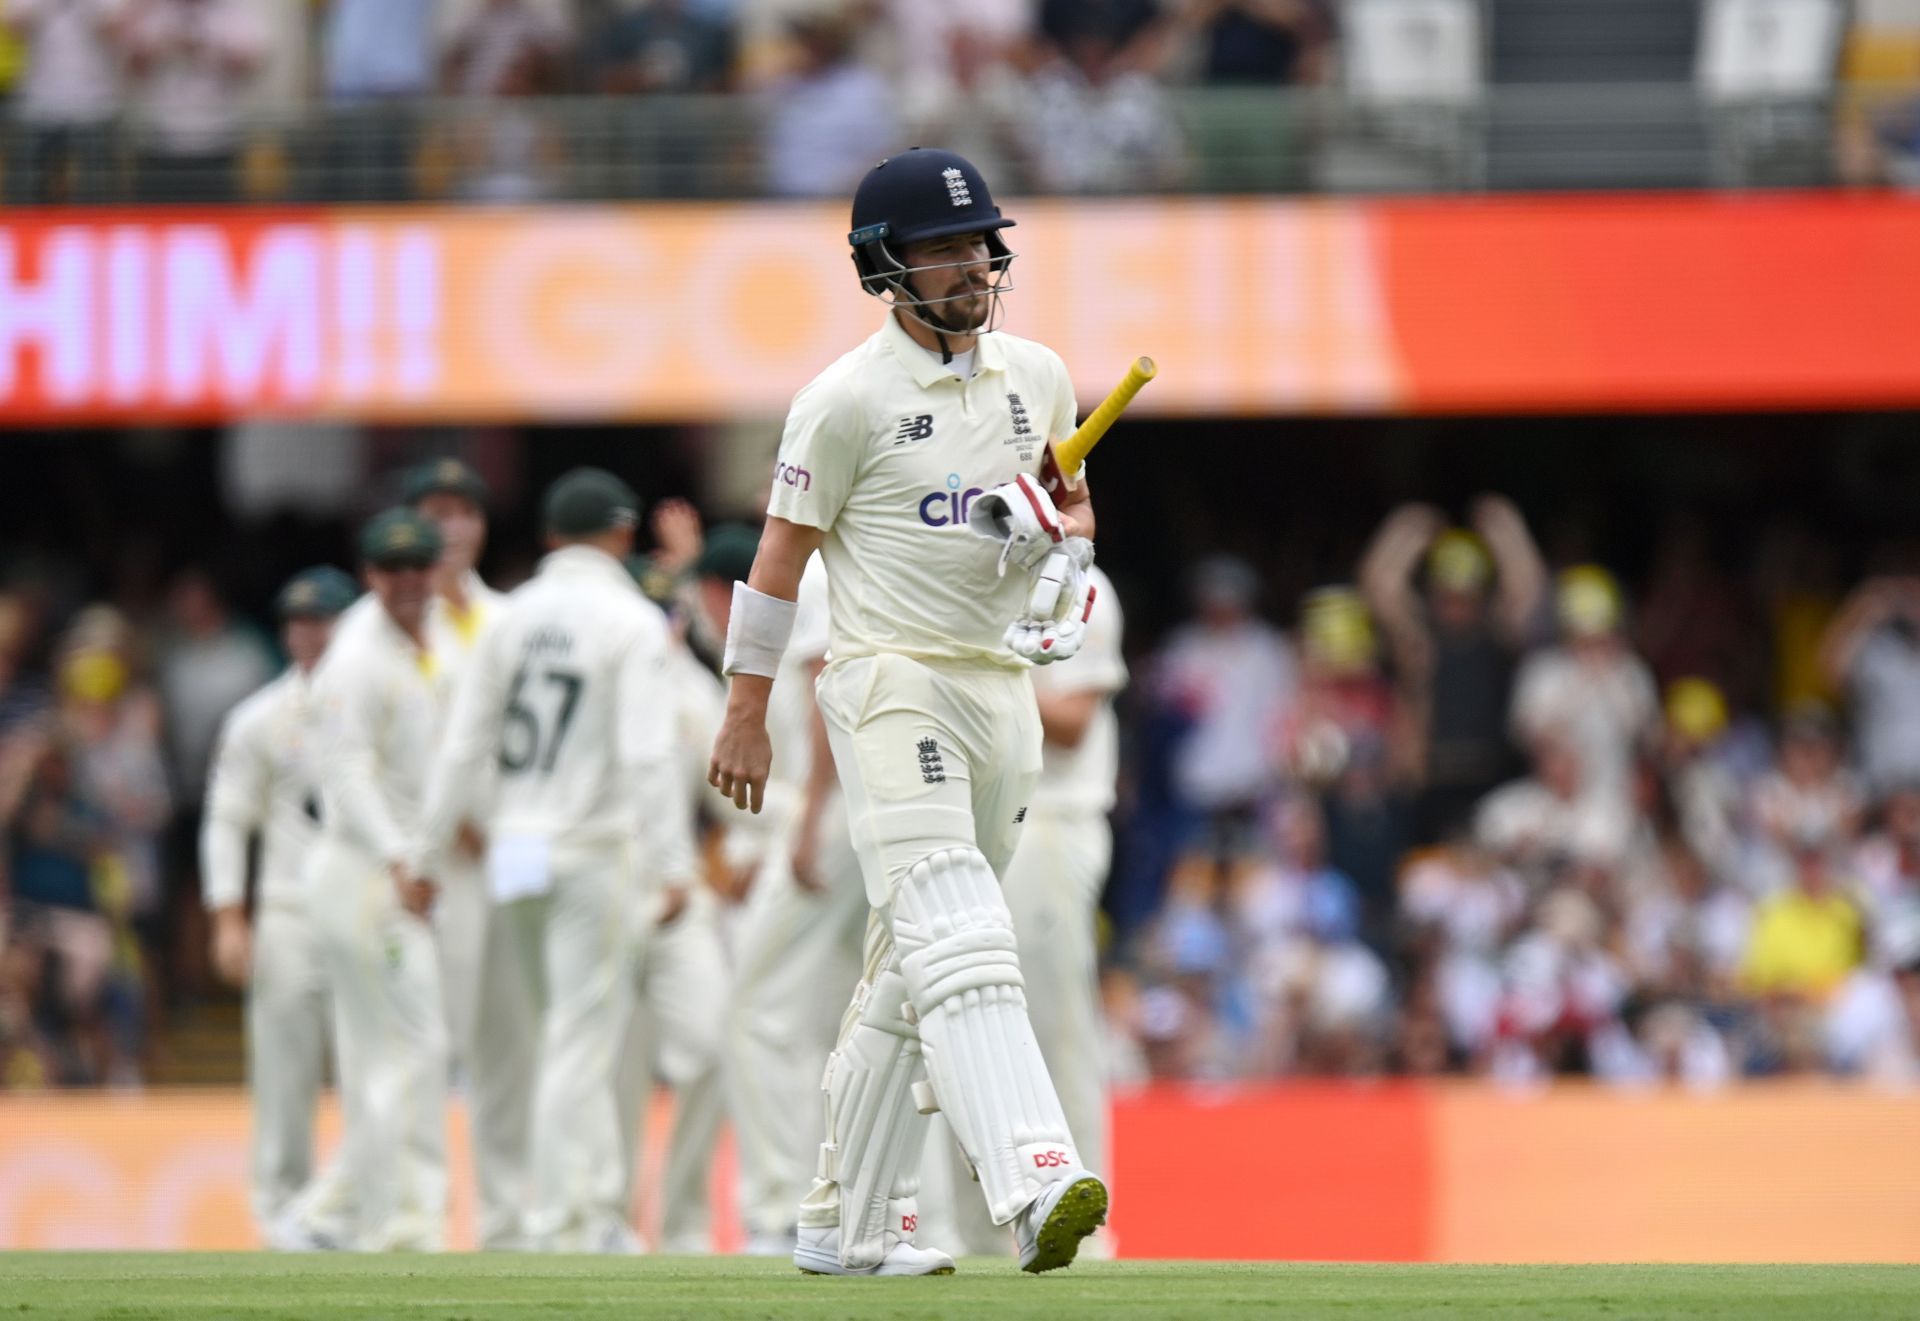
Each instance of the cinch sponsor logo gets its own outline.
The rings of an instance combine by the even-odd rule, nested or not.
[[[1032,1153],[1032,1159],[1036,1168],[1056,1168],[1071,1165],[1071,1159],[1069,1153],[1059,1148]]]
[[[810,490],[811,480],[810,471],[802,467],[777,460],[774,480],[792,487],[795,487],[804,492]]]
[[[973,500],[984,493],[983,488],[968,486],[958,473],[948,474],[946,489],[929,493],[920,500],[918,507],[921,520],[929,526],[940,527],[965,524]]]

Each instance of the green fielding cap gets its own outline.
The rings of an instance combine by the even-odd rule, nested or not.
[[[699,576],[734,581],[746,581],[756,556],[761,532],[750,526],[738,522],[718,525],[708,533],[701,552],[693,564],[694,572]]]
[[[331,618],[345,611],[357,598],[359,591],[353,579],[338,568],[329,565],[309,568],[298,573],[285,584],[276,600],[276,610],[279,618]]]
[[[624,566],[644,595],[652,602],[665,608],[670,608],[674,602],[675,577],[659,567],[651,557],[636,554],[627,556],[624,561]]]
[[[358,541],[362,561],[384,569],[431,567],[439,558],[443,545],[438,529],[432,522],[409,508],[397,507],[378,514],[363,527]]]
[[[544,526],[548,533],[563,537],[589,536],[621,527],[637,527],[640,515],[640,498],[626,482],[603,468],[576,468],[565,474],[547,491],[543,505]]]
[[[490,492],[485,483],[471,467],[459,459],[449,457],[429,461],[410,469],[403,480],[402,497],[404,504],[413,506],[432,494],[453,494],[466,499],[484,510],[490,503]]]

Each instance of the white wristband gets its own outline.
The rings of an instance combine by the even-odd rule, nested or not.
[[[725,675],[745,674],[774,678],[790,639],[798,603],[755,591],[741,580],[734,583],[729,627],[724,651],[722,671]]]

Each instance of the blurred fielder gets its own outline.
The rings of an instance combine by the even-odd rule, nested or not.
[[[1106,1187],[1083,1166],[1028,1020],[1014,932],[997,876],[1011,857],[1041,765],[1041,731],[1027,662],[1066,659],[1083,641],[1094,516],[1085,484],[1061,485],[1058,507],[1040,480],[1050,438],[1071,432],[1077,411],[1065,364],[1048,348],[992,330],[1012,254],[1000,236],[1006,225],[976,168],[952,153],[916,148],[876,165],[855,194],[850,240],[863,289],[893,299],[884,328],[814,379],[794,400],[776,464],[768,520],[749,580],[735,588],[724,668],[734,679],[709,778],[740,807],[761,808],[770,765],[767,702],[792,632],[801,572],[817,548],[828,569],[831,656],[816,688],[871,904],[865,967],[824,1078],[827,1121],[816,1182],[801,1206],[795,1263],[809,1273],[901,1275],[951,1272],[951,1257],[916,1246],[918,1173],[929,1110],[941,1109],[980,1180],[995,1224],[1012,1224],[1026,1271],[1065,1267],[1106,1214]]]
[[[718,897],[705,881],[666,892],[664,906],[643,914],[631,962],[636,996],[619,1075],[625,1173],[631,1176],[639,1164],[651,1083],[658,1077],[674,1091],[674,1108],[658,1196],[660,1249],[673,1255],[712,1252],[710,1181],[713,1158],[726,1110],[722,1086],[722,1040],[731,974],[724,945]],[[690,830],[696,823],[694,806],[707,770],[706,754],[719,727],[725,699],[723,685],[685,643],[682,620],[670,618],[669,683],[676,697],[676,767],[686,787]],[[656,604],[673,608],[671,576],[651,574],[644,566],[635,575]]]
[[[532,1247],[557,1251],[631,1250],[615,1078],[632,1003],[629,957],[640,913],[658,904],[654,883],[689,886],[696,876],[687,793],[674,761],[675,699],[666,676],[669,642],[664,618],[640,593],[623,564],[638,522],[638,499],[625,482],[599,469],[576,469],[560,479],[544,498],[544,522],[551,549],[533,579],[510,595],[480,642],[462,679],[417,838],[421,872],[432,875],[443,865],[464,819],[485,818],[491,829],[486,870],[495,921],[506,922],[518,954],[487,975],[524,977],[539,1011],[539,1042],[532,1137],[533,1198],[524,1223]]]
[[[448,1047],[436,942],[430,922],[435,890],[408,862],[431,761],[443,724],[443,686],[426,631],[432,571],[442,548],[437,528],[412,510],[392,509],[371,520],[361,532],[360,550],[370,594],[343,615],[312,683],[313,734],[321,800],[321,830],[306,872],[335,1013],[335,1039],[345,1123],[342,1160],[358,1219],[348,1242],[365,1250],[439,1250],[444,1244],[447,1186],[444,1133]],[[305,1229],[325,1232],[309,1211]]]
[[[510,1250],[524,1246],[521,1221],[531,1189],[528,1167],[535,1051],[533,1011],[523,979],[492,974],[512,957],[513,946],[501,924],[489,920],[491,906],[480,861],[484,840],[475,823],[463,822],[456,841],[434,878],[439,887],[435,916],[454,1073],[463,1077],[469,1101],[470,1138],[478,1204],[477,1236],[481,1249]],[[408,505],[436,524],[443,542],[428,619],[429,640],[449,693],[457,690],[462,669],[505,600],[478,577],[477,565],[486,543],[488,490],[475,471],[457,459],[443,458],[424,463],[407,474],[403,494]],[[490,764],[469,773],[491,774]]]
[[[1034,1032],[1057,1089],[1075,1144],[1089,1167],[1100,1168],[1107,1155],[1107,1089],[1096,933],[1100,896],[1111,864],[1113,841],[1109,816],[1115,804],[1119,762],[1119,722],[1112,703],[1129,678],[1122,654],[1122,613],[1109,581],[1096,567],[1090,573],[1099,604],[1089,619],[1084,642],[1073,664],[1036,667],[1032,675],[1044,737],[1043,767],[1022,837],[1005,876],[1005,891],[1018,943]],[[950,1178],[954,1204],[946,1207],[958,1246],[969,1255],[1005,1253],[1008,1237],[987,1221],[970,1192],[968,1173],[956,1164]],[[1097,1237],[1087,1248],[1105,1247]]]
[[[735,942],[735,983],[727,1030],[728,1073],[738,1157],[740,1209],[752,1255],[789,1255],[795,1246],[797,1208],[814,1174],[822,1132],[817,1095],[822,1064],[831,1052],[850,988],[859,981],[863,932],[869,910],[813,689],[827,654],[827,586],[824,568],[816,555],[801,576],[794,630],[769,700],[768,723],[773,765],[764,791],[763,814],[774,822],[747,891]],[[727,633],[734,584],[750,574],[759,534],[735,526],[715,529],[696,566],[703,612],[719,637]]]
[[[276,602],[284,648],[292,663],[283,674],[236,707],[224,720],[212,764],[200,839],[204,901],[213,921],[213,963],[224,980],[246,991],[248,1074],[252,1104],[251,1205],[268,1245],[285,1248],[313,1246],[279,1222],[312,1176],[314,1106],[323,1084],[330,1007],[310,905],[302,884],[302,868],[318,837],[319,802],[308,725],[312,673],[325,651],[338,617],[352,605],[359,592],[351,577],[328,565],[303,571],[286,583]],[[261,839],[254,923],[249,927],[246,904],[247,849],[255,834]]]

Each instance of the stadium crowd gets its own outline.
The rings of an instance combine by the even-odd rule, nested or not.
[[[1308,592],[1285,630],[1260,615],[1266,573],[1224,556],[1192,568],[1190,620],[1162,637],[1133,639],[1135,682],[1122,707],[1128,745],[1105,961],[1113,1072],[1119,1080],[1465,1073],[1523,1082],[1556,1074],[1710,1087],[1753,1076],[1817,1071],[1911,1081],[1920,1075],[1920,576],[1897,555],[1849,593],[1830,588],[1832,561],[1806,545],[1764,547],[1756,576],[1731,579],[1684,524],[1665,537],[1632,598],[1597,564],[1548,565],[1517,506],[1487,496],[1459,528],[1433,507],[1404,505],[1384,520],[1346,584]],[[188,567],[160,589],[134,573],[112,603],[91,599],[75,566],[30,559],[7,564],[0,595],[0,1086],[137,1084],[151,1069],[159,1017],[207,989],[193,844],[211,744],[224,713],[277,668],[267,635],[231,611],[208,571]]]
[[[1818,1071],[1912,1081],[1920,1073],[1920,580],[1903,564],[1860,585],[1835,608],[1804,591],[1808,559],[1782,565],[1766,610],[1712,565],[1694,528],[1669,535],[1634,611],[1606,568],[1580,563],[1550,573],[1514,505],[1489,496],[1461,529],[1421,504],[1396,509],[1376,533],[1350,585],[1308,594],[1290,636],[1253,613],[1259,579],[1239,561],[1211,560],[1193,574],[1194,617],[1153,658],[1135,722],[1160,752],[1141,764],[1130,851],[1164,858],[1142,832],[1176,840],[1164,902],[1108,981],[1118,1058],[1131,1076],[1233,1079],[1303,1074],[1468,1073],[1521,1082],[1559,1074],[1712,1087],[1743,1077]],[[1732,703],[1772,680],[1776,702]],[[1847,698],[1853,737],[1829,699]]]
[[[565,192],[566,136],[555,119],[525,109],[526,98],[598,94],[628,102],[652,97],[737,92],[752,112],[739,160],[696,163],[777,195],[844,195],[872,160],[904,141],[969,125],[969,149],[1002,176],[1060,191],[1154,188],[1179,181],[1183,144],[1161,92],[1166,85],[1279,86],[1327,77],[1335,8],[1318,0],[774,0],[7,0],[0,91],[9,95],[13,131],[6,147],[10,196],[23,202],[135,197],[156,201],[287,197],[310,144],[284,129],[318,107],[332,124],[312,186],[331,201],[377,193],[517,202]],[[692,111],[666,129],[668,159],[713,147]],[[416,120],[410,107],[436,96],[463,103],[453,119]],[[652,185],[672,193],[692,186],[668,173]]]

